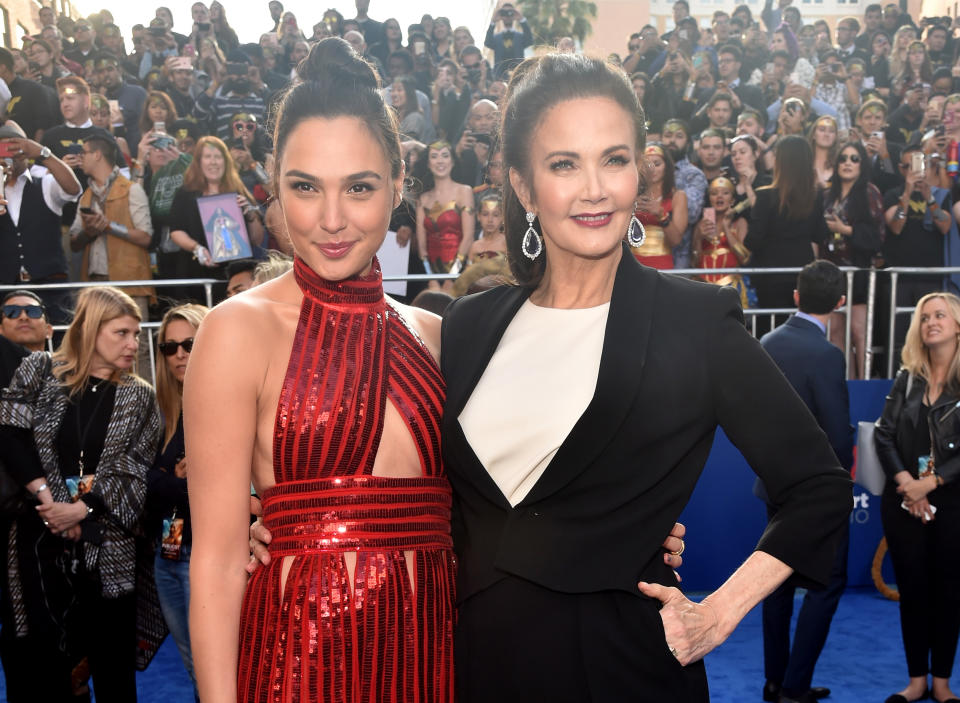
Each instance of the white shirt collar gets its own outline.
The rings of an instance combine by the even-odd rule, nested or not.
[[[93,126],[92,120],[89,118],[82,124],[74,124],[70,122],[65,120],[65,126],[72,128],[77,128],[79,129],[91,127]]]

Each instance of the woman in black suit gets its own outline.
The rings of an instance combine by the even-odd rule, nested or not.
[[[459,700],[581,700],[704,701],[709,698],[702,658],[727,637],[747,611],[794,572],[801,582],[824,584],[829,576],[835,537],[850,509],[850,483],[817,425],[771,361],[745,331],[735,291],[664,276],[637,263],[622,242],[625,232],[636,246],[642,231],[632,219],[644,142],[643,114],[625,77],[602,62],[578,55],[548,55],[522,63],[512,79],[502,130],[502,148],[510,179],[504,188],[510,262],[519,284],[460,299],[448,307],[443,326],[442,368],[448,384],[443,425],[444,458],[454,490],[453,536],[459,557],[456,656]],[[725,585],[698,604],[684,598],[660,556],[660,544],[692,493],[719,424],[746,456],[780,509],[754,552]]]
[[[762,268],[801,267],[814,260],[816,253],[814,245],[827,239],[829,235],[823,216],[822,196],[817,190],[812,151],[808,142],[801,136],[787,136],[777,142],[775,153],[774,179],[771,186],[757,189],[755,203],[752,209],[748,232],[744,244],[751,253],[749,266]],[[760,275],[752,276],[760,308],[792,308],[796,274]]]

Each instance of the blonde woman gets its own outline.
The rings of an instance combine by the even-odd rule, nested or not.
[[[960,445],[955,439],[960,430],[960,344],[960,299],[953,294],[937,292],[922,297],[915,308],[902,353],[902,365],[875,430],[875,444],[888,480],[883,494],[881,516],[899,591],[900,622],[910,681],[905,689],[887,698],[887,703],[905,703],[930,696],[935,701],[957,700],[949,685],[960,629],[960,561],[956,546],[960,540]],[[928,675],[932,675],[932,687],[928,688]]]
[[[253,277],[254,281],[253,285],[259,285],[271,280],[279,277],[293,268],[293,257],[278,251],[270,251],[266,260],[259,262],[255,268]]]
[[[908,25],[902,26],[894,33],[891,52],[888,58],[889,68],[889,76],[893,77],[899,75],[903,70],[907,62],[907,56],[909,47],[911,43],[917,40],[917,33],[915,27]]]
[[[13,522],[3,540],[6,551],[0,586],[0,653],[5,673],[9,700],[62,700],[72,693],[71,672],[83,656],[87,656],[99,700],[136,701],[135,669],[138,641],[160,633],[137,633],[134,531],[141,516],[146,490],[146,478],[160,439],[160,418],[152,388],[132,372],[138,349],[141,312],[130,296],[113,287],[86,288],[78,297],[75,316],[54,356],[39,351],[25,358],[0,400],[0,458],[37,502]]]
[[[158,404],[165,424],[161,450],[148,475],[146,506],[148,530],[157,537],[158,546],[154,563],[155,581],[163,615],[196,691],[196,681],[192,660],[188,624],[189,595],[189,569],[192,538],[186,477],[188,464],[185,456],[182,408],[183,381],[197,329],[210,309],[198,304],[186,304],[171,308],[164,316],[157,335],[156,379]]]

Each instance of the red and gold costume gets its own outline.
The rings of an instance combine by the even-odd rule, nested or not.
[[[712,238],[703,237],[700,244],[700,255],[696,267],[704,269],[714,269],[737,268],[742,265],[734,250],[734,246],[729,239],[727,233],[722,227],[724,213],[716,212],[717,223],[716,236]],[[748,307],[747,286],[741,274],[722,273],[720,274],[705,274],[701,276],[703,281],[722,286],[733,286],[740,294],[742,307]],[[728,179],[722,177],[711,180],[710,187],[724,187],[729,191],[731,203],[735,195],[735,185]],[[745,255],[747,251],[741,247]]]
[[[276,485],[263,493],[264,523],[272,532],[271,563],[257,570],[247,586],[242,610],[238,701],[281,703],[387,701],[397,703],[446,703],[453,700],[454,559],[450,531],[451,492],[441,463],[440,424],[445,391],[439,369],[425,346],[384,297],[379,266],[375,259],[369,276],[328,283],[297,258],[293,270],[304,295],[292,351],[278,403],[273,444]],[[418,452],[423,475],[414,479],[372,476],[388,401],[405,421]],[[352,587],[343,553],[357,553]],[[284,587],[280,589],[284,557],[294,557]],[[410,582],[405,551],[413,551],[414,584]]]
[[[660,216],[639,209],[634,213],[643,225],[646,235],[644,243],[639,247],[631,247],[634,256],[644,265],[663,270],[674,268],[672,251],[667,245]],[[662,218],[667,218],[672,212],[672,197],[661,199],[661,206],[663,210]]]
[[[426,254],[432,271],[436,273],[446,273],[450,271],[453,264],[456,260],[463,236],[461,213],[463,208],[458,206],[456,201],[450,201],[445,203],[438,202],[429,209],[425,209],[424,226],[426,233],[427,250]]]

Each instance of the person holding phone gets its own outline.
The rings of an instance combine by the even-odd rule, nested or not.
[[[695,266],[699,268],[736,268],[747,263],[750,254],[743,244],[748,228],[746,217],[733,211],[735,188],[733,182],[724,176],[712,180],[708,187],[709,207],[704,208],[702,218],[694,229],[694,248]],[[742,307],[748,307],[747,286],[741,274],[705,274],[700,279],[717,285],[728,285],[734,287],[740,295]]]
[[[865,147],[859,142],[846,142],[839,150],[829,189],[825,193],[823,215],[829,234],[819,242],[820,256],[840,266],[855,266],[861,268],[871,268],[874,257],[882,250],[885,234],[882,194],[870,180],[870,168]],[[852,339],[856,352],[850,375],[854,378],[862,378],[866,345],[870,342],[866,338],[867,271],[858,271],[854,277],[853,294],[850,300]],[[845,348],[845,313],[833,313],[830,338],[837,347]]]
[[[501,2],[489,26],[483,45],[494,52],[494,75],[497,80],[501,79],[523,60],[525,49],[533,44],[533,37],[530,27],[523,15],[512,2]],[[501,27],[497,29],[498,22]]]
[[[4,192],[0,202],[0,284],[9,285],[29,282],[35,284],[66,282],[68,275],[68,266],[61,241],[61,220],[64,206],[79,199],[82,189],[73,170],[53,154],[51,149],[27,138],[15,123],[8,121],[0,130],[0,157],[13,163],[4,173]],[[46,289],[39,292],[53,324],[67,324],[71,318],[69,310],[69,296],[66,292]],[[34,162],[28,173],[28,158]]]
[[[226,64],[226,75],[221,85],[213,79],[207,90],[197,96],[194,114],[198,121],[205,122],[219,139],[231,138],[232,130],[231,118],[236,114],[243,113],[254,115],[259,123],[265,118],[265,102],[255,91],[254,87],[248,76],[248,59],[241,61],[231,61]]]

